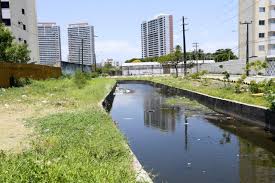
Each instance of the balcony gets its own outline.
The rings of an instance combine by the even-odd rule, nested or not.
[[[275,0],[270,0],[270,6],[275,6]]]
[[[269,17],[270,19],[274,18],[275,20],[275,10],[271,9],[273,10],[270,10],[270,14]],[[275,1],[275,0],[274,0],[274,1]]]
[[[273,23],[270,22],[269,25],[269,32],[275,32],[275,22]]]
[[[275,49],[269,49],[268,54],[268,56],[275,56]]]
[[[275,36],[270,36],[269,39],[269,44],[275,45]]]

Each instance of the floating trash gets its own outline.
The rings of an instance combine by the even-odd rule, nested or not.
[[[133,120],[133,118],[122,118],[125,120]]]

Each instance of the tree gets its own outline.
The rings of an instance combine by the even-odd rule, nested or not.
[[[221,62],[230,60],[235,59],[237,59],[237,57],[233,52],[231,49],[218,49],[213,55],[215,59],[215,62]]]
[[[4,26],[4,25],[0,23],[0,61],[4,62],[21,63],[27,63],[30,59],[30,51],[28,50],[28,46],[25,44],[16,43],[14,38],[12,35],[11,31]]]

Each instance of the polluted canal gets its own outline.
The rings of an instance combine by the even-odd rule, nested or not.
[[[169,96],[160,89],[148,85],[140,84],[120,84],[117,90],[111,111],[112,118],[117,124],[122,133],[125,135],[132,150],[144,167],[145,170],[154,176],[154,182],[159,183],[165,182],[178,183],[186,182],[233,183],[275,183],[275,144],[274,139],[271,134],[267,134],[261,129],[235,120],[230,117],[217,113],[202,105],[183,97]]]

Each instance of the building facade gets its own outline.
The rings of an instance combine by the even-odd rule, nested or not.
[[[275,1],[271,0],[239,0],[239,23],[249,22],[253,22],[249,26],[249,57],[271,58],[275,57]],[[246,59],[246,54],[247,28],[245,24],[239,24],[239,59]]]
[[[161,56],[166,55],[172,52],[174,48],[174,43],[173,22],[173,16],[171,15],[161,15],[150,21],[146,21],[141,24],[141,36],[142,54],[142,58],[153,57],[157,57]]]
[[[30,62],[35,63],[40,63],[39,55],[38,40],[37,22],[36,5],[36,1],[34,0],[0,0],[0,5],[1,3],[0,10],[0,21],[4,23],[5,25],[11,29],[13,35],[17,41],[23,43],[28,44],[28,47],[31,52],[30,56],[31,60]]]
[[[62,59],[61,52],[61,41],[60,30],[60,26],[57,26],[56,23],[38,23],[38,38],[39,46],[40,60],[40,64],[44,65],[55,66],[53,65],[58,65]]]
[[[68,36],[69,54],[68,61],[71,63],[82,63],[82,57],[84,65],[92,65],[96,63],[95,47],[95,43],[94,38],[95,37],[94,32],[94,27],[89,25],[88,23],[81,23],[77,24],[70,24],[68,28]]]

